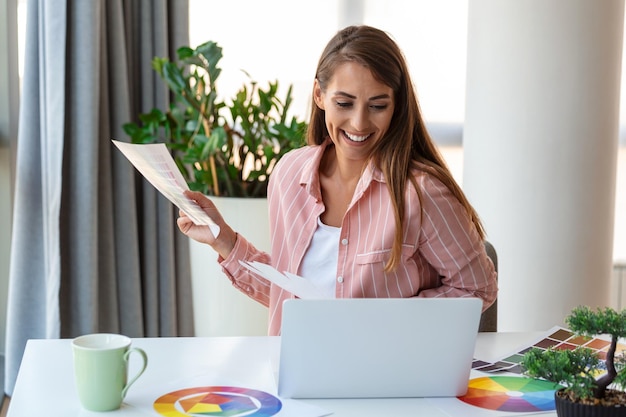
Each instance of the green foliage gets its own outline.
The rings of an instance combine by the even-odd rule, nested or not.
[[[544,379],[555,383],[564,385],[566,390],[576,397],[583,399],[595,398],[600,399],[604,397],[607,388],[612,384],[617,388],[626,388],[626,359],[623,354],[615,356],[618,339],[626,335],[626,310],[618,312],[610,308],[598,309],[594,311],[585,306],[580,306],[572,310],[565,322],[573,332],[580,336],[593,337],[599,335],[609,335],[611,342],[605,361],[601,360],[595,352],[585,347],[579,347],[573,350],[559,350],[552,348],[546,350],[534,348],[526,353],[521,364],[525,370],[526,375]]]
[[[556,384],[567,386],[576,396],[583,398],[588,398],[593,396],[593,391],[595,387],[595,378],[593,372],[598,366],[600,361],[590,348],[582,348],[574,350],[556,350],[551,348],[546,350],[535,347],[526,353],[523,360],[522,365],[526,370],[526,374],[530,376],[543,378]]]
[[[626,337],[626,309],[618,312],[610,308],[599,309],[595,311],[585,306],[580,306],[572,310],[572,313],[566,318],[566,322],[570,329],[578,334],[589,336],[607,334],[619,338]]]
[[[625,389],[626,389],[626,371],[624,371],[626,368],[626,355],[623,353],[615,357],[615,366],[619,371],[615,377],[614,384]]]
[[[152,109],[149,113],[139,115],[139,121],[126,123],[123,127],[134,143],[149,143],[164,142],[172,150],[175,161],[191,189],[210,195],[237,197],[265,197],[267,193],[267,181],[276,163],[286,152],[303,145],[307,123],[287,115],[293,100],[291,84],[284,98],[279,98],[279,81],[269,82],[267,88],[262,88],[250,78],[228,103],[219,99],[216,82],[222,70],[217,66],[222,57],[222,48],[211,40],[194,49],[187,47],[178,48],[178,61],[172,62],[165,58],[155,57],[152,62],[154,70],[160,75],[172,93],[172,101],[168,110]]]

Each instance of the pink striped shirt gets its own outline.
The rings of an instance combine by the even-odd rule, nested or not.
[[[336,276],[336,298],[367,297],[375,298],[428,297],[480,297],[483,301],[483,311],[492,304],[497,294],[496,274],[493,264],[486,254],[482,240],[462,205],[441,182],[425,172],[419,171],[414,173],[422,193],[422,203],[412,185],[406,187],[404,236],[401,262],[393,272],[384,272],[384,266],[389,257],[394,239],[395,225],[391,200],[382,172],[371,164],[366,168],[357,186],[351,203],[343,219]],[[254,299],[269,307],[269,335],[279,335],[283,301],[294,296],[242,267],[238,260],[259,261],[273,265],[277,270],[297,273],[317,226],[317,219],[324,210],[320,186],[319,167],[326,144],[319,146],[308,146],[294,150],[284,156],[275,168],[270,181],[268,195],[272,255],[258,250],[240,235],[228,259],[219,259],[224,271],[236,287]]]

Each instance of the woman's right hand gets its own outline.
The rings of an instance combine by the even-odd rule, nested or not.
[[[220,232],[216,238],[207,225],[197,225],[182,211],[180,211],[177,224],[182,233],[191,238],[199,242],[208,244],[224,258],[227,258],[234,247],[237,238],[236,234],[224,220],[212,201],[203,194],[199,192],[189,191],[184,191],[184,195],[188,198],[195,201],[210,218],[220,227]]]

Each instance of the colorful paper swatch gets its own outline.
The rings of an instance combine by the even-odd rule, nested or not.
[[[550,382],[535,379],[516,376],[490,376],[470,379],[466,395],[457,398],[468,404],[485,409],[510,412],[522,412],[527,413],[549,411],[554,410],[554,391],[562,387]]]
[[[499,372],[505,372],[517,374],[522,374],[523,370],[520,364],[525,353],[533,347],[544,349],[552,348],[563,350],[565,349],[572,350],[580,346],[589,348],[596,352],[601,360],[606,359],[606,353],[610,345],[610,340],[599,337],[594,338],[578,336],[568,329],[556,326],[546,333],[546,335],[537,340],[532,344],[525,347],[495,362],[489,362],[478,359],[474,359],[472,365],[472,369],[482,372],[490,373]],[[626,350],[626,345],[618,343],[616,353]]]
[[[154,408],[156,412],[165,417],[207,416],[218,417],[235,417],[239,416],[268,417],[275,415],[282,409],[282,403],[278,398],[266,392],[239,387],[217,386],[198,387],[179,390],[161,396],[154,403]]]

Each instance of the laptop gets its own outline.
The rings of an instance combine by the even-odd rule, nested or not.
[[[278,376],[278,396],[285,398],[380,398],[413,397],[448,397],[464,395],[467,390],[483,301],[477,298],[414,298],[312,299],[292,299],[284,301],[283,308]]]

